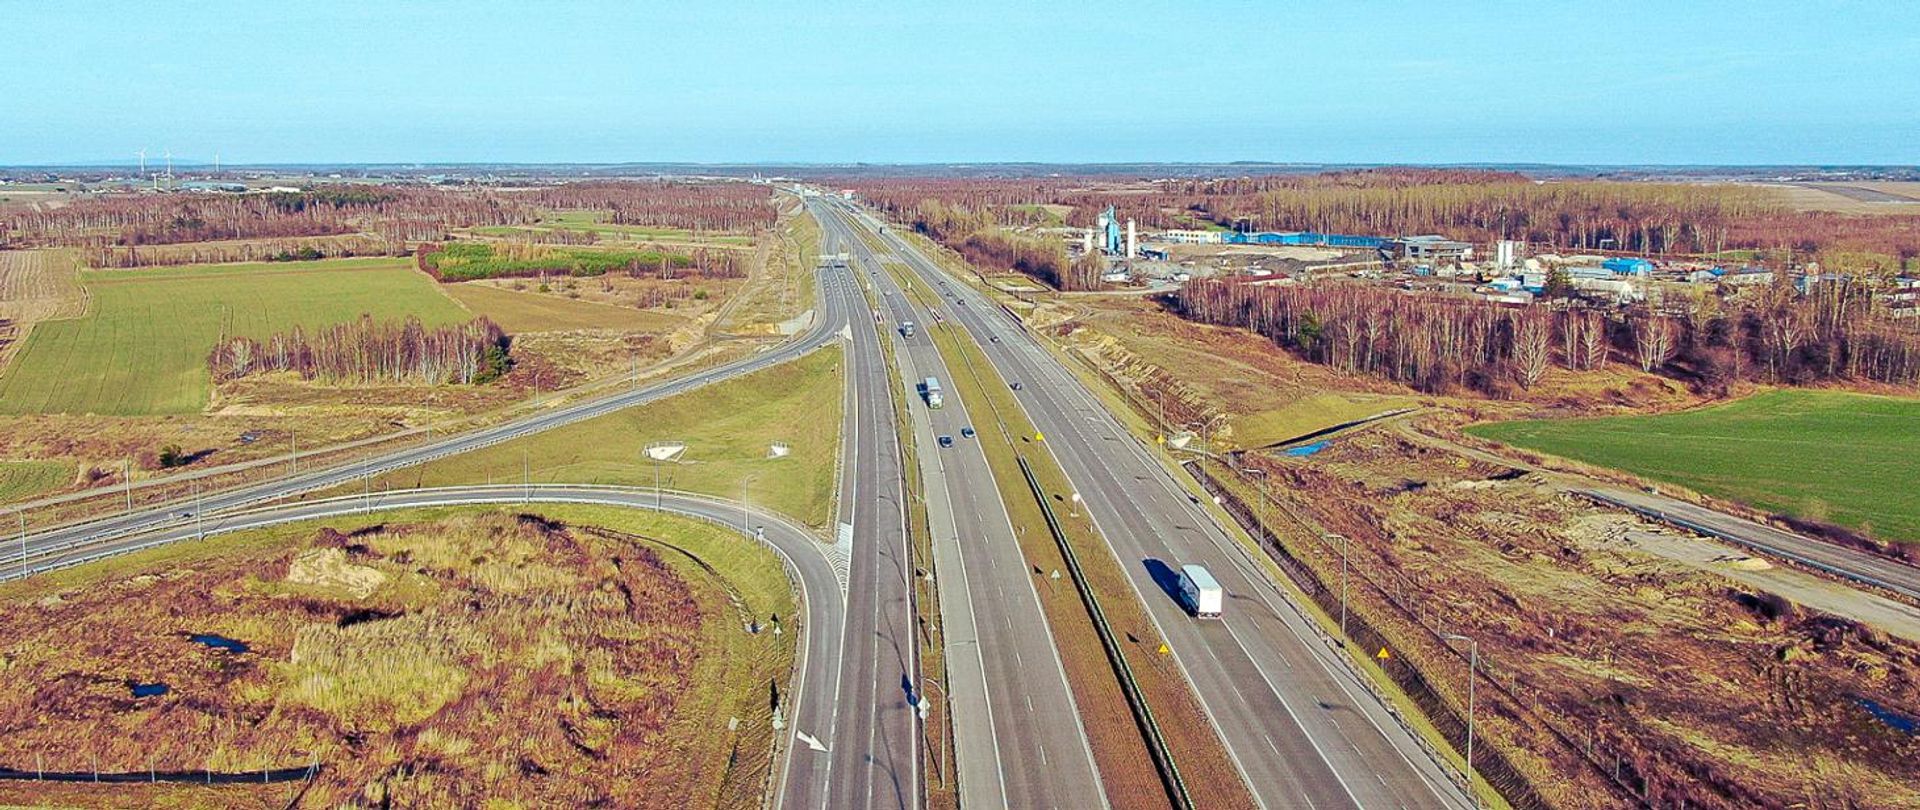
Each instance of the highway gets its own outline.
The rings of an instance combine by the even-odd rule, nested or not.
[[[859,283],[846,268],[824,271],[822,283],[833,297],[849,301],[845,336],[848,340],[840,494],[838,500],[838,542],[847,556],[847,622],[842,646],[845,656],[837,680],[833,742],[827,752],[797,751],[796,757],[827,760],[827,783],[805,783],[806,807],[906,810],[920,806],[920,733],[912,698],[918,690],[918,649],[911,589],[913,567],[906,527],[905,497],[894,407],[884,356]],[[823,230],[824,251],[833,254],[845,249],[831,230]]]
[[[758,537],[782,557],[802,603],[805,619],[795,628],[801,635],[797,648],[794,679],[785,698],[789,754],[775,783],[777,807],[812,808],[823,806],[807,800],[807,786],[824,781],[825,759],[804,759],[793,753],[793,733],[830,728],[837,706],[824,686],[832,683],[842,657],[842,628],[846,623],[846,604],[827,549],[811,532],[784,516],[748,507],[743,516],[756,532],[749,533],[743,525],[742,504],[696,494],[635,488],[557,485],[492,485],[484,486],[386,491],[368,497],[348,496],[254,508],[208,517],[201,526],[189,523],[109,540],[89,549],[87,560],[193,538],[291,522],[398,509],[442,506],[571,503],[660,510],[717,523]]]
[[[915,387],[927,376],[953,381],[938,351],[923,332],[911,340],[899,334],[899,323],[932,321],[897,286],[839,210],[817,199],[809,201],[824,230],[848,251],[877,290],[879,318],[890,331],[899,365],[899,378],[872,384],[901,386],[909,402],[940,583],[940,603],[948,676],[946,688],[952,708],[960,799],[962,807],[1053,808],[1105,807],[1106,799],[1074,699],[1013,526],[978,441],[962,436],[962,428],[971,425],[967,405],[949,383],[942,409],[926,408]],[[954,446],[941,449],[935,436],[952,436]]]
[[[882,237],[891,251],[932,287],[945,286],[955,303],[945,312],[972,335],[1005,380],[1024,383],[1017,397],[1080,495],[1176,657],[1257,801],[1266,808],[1467,808],[1473,804],[1322,641],[1319,631],[1265,576],[1243,548],[1195,504],[1164,467],[1107,412],[1102,403],[1007,312],[965,284],[949,278],[914,247],[890,233]],[[1211,569],[1229,595],[1225,618],[1216,622],[1191,619],[1152,576],[1149,560],[1173,567],[1196,562]],[[842,204],[850,219],[871,225],[857,210]]]

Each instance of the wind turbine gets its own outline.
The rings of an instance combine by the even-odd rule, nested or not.
[[[165,151],[166,168],[165,175],[167,181],[167,186],[168,190],[172,190],[174,177],[171,167],[171,155],[170,149]]]
[[[144,176],[146,172],[145,160],[146,156],[146,149],[143,147],[138,150],[139,166],[139,171],[141,176]]]

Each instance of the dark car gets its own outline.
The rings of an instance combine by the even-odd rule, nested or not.
[[[949,435],[940,435],[938,438],[939,445],[943,448],[948,448],[952,446],[954,442],[953,437]]]
[[[1023,390],[1023,386],[1021,382],[1016,381],[1011,383],[1011,388],[1016,391]]]
[[[975,435],[975,431],[969,426],[963,428],[961,432],[962,437],[967,438],[973,438]]]

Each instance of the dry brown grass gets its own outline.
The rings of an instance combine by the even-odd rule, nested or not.
[[[1480,682],[1479,731],[1489,773],[1499,756],[1553,807],[1609,807],[1617,802],[1603,775],[1617,753],[1628,784],[1652,794],[1654,806],[1733,807],[1771,806],[1888,807],[1920,805],[1920,742],[1872,719],[1852,698],[1866,696],[1910,717],[1920,711],[1920,646],[1754,593],[1729,579],[1643,551],[1590,519],[1599,511],[1527,476],[1512,478],[1505,468],[1412,442],[1389,430],[1351,435],[1311,459],[1258,459],[1274,478],[1271,490],[1309,524],[1276,523],[1291,552],[1324,582],[1338,581],[1338,550],[1311,538],[1322,529],[1351,537],[1352,570],[1370,572],[1351,589],[1354,621],[1367,646],[1383,643],[1395,652],[1386,669],[1402,678],[1418,676],[1437,690],[1445,707],[1422,702],[1459,744],[1466,695],[1463,662],[1430,631],[1436,627],[1476,638],[1493,679]],[[1576,753],[1589,733],[1607,767],[1588,766]],[[1576,739],[1573,748],[1547,734],[1550,727]]]
[[[337,521],[344,531],[286,528],[192,544],[0,587],[0,659],[19,688],[0,698],[1,764],[63,770],[234,770],[324,762],[327,769],[304,795],[307,806],[473,806],[492,801],[522,806],[758,806],[771,760],[766,688],[785,677],[791,638],[741,632],[745,617],[792,609],[778,565],[750,543],[726,543],[714,527],[651,515],[633,527],[664,532],[667,542],[579,529],[531,516],[472,511],[357,529],[370,518]],[[148,789],[154,804],[226,800],[195,785]],[[246,653],[212,651],[185,638],[189,633],[215,633],[249,643]],[[117,787],[91,792],[66,788],[84,804],[121,802]],[[133,698],[128,684],[159,681],[172,686],[165,696]],[[37,795],[27,783],[0,784],[0,799]]]

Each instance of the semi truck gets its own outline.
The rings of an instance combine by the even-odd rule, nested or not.
[[[923,393],[929,408],[940,408],[943,403],[942,391],[939,380],[935,377],[927,377],[923,384]]]
[[[1223,589],[1203,565],[1182,565],[1179,583],[1180,597],[1184,607],[1193,615],[1200,618],[1219,618],[1222,614],[1224,595]]]

